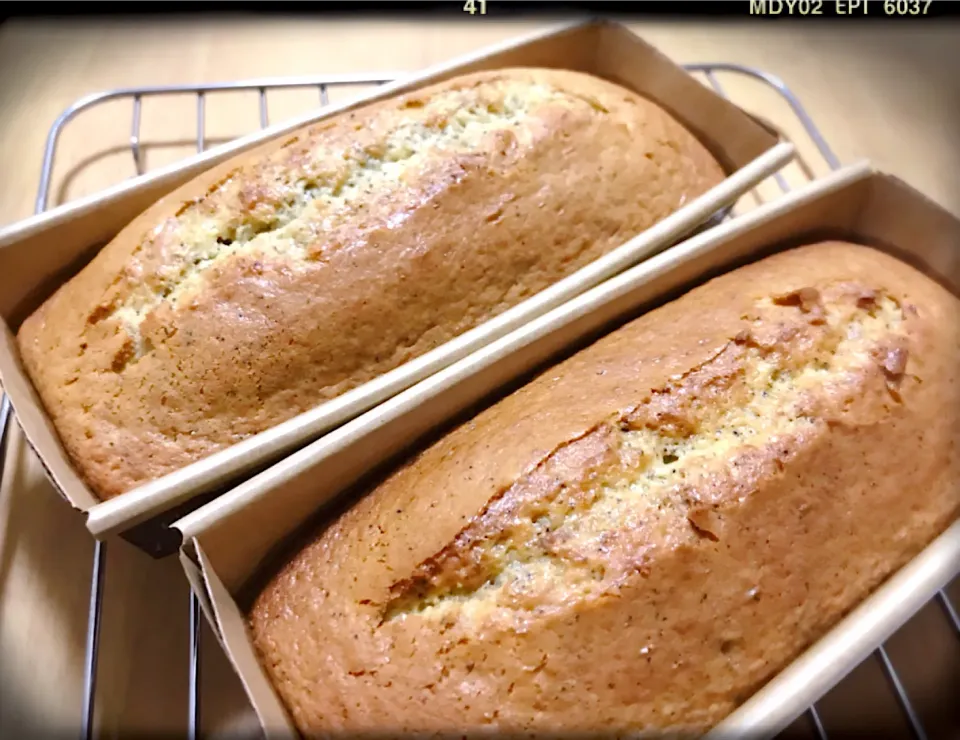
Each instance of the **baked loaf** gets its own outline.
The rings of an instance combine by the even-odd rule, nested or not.
[[[25,366],[70,456],[95,494],[107,499],[269,428],[403,364],[536,293],[640,233],[723,179],[722,169],[695,138],[657,105],[615,84],[577,72],[513,69],[469,75],[333,118],[215,168],[145,211],[22,325],[17,336]]]
[[[391,474],[320,532],[267,583],[249,611],[249,627],[265,670],[297,725],[306,735],[601,732],[673,728],[702,731],[722,719],[960,514],[960,401],[956,375],[960,354],[960,300],[904,263],[871,248],[826,242],[779,254],[726,274],[606,336],[460,426]]]

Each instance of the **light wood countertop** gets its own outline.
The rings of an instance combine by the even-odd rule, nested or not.
[[[58,114],[83,94],[117,87],[234,80],[254,77],[413,70],[546,25],[542,22],[496,22],[476,17],[459,22],[352,22],[321,19],[194,19],[179,21],[82,22],[12,21],[0,26],[0,226],[32,214],[46,133]],[[761,68],[780,76],[799,97],[842,162],[868,158],[960,214],[960,56],[956,52],[960,27],[947,24],[765,24],[636,22],[631,28],[679,62],[729,61]],[[0,736],[10,736],[25,712],[40,713],[57,727],[78,727],[92,544],[80,518],[49,488],[33,456],[24,452],[4,475],[18,477],[0,496]],[[183,733],[186,708],[188,590],[175,560],[150,561],[123,542],[109,546],[99,688],[100,725],[110,734],[151,730]],[[57,152],[50,205],[96,191],[135,172],[129,148],[130,102],[101,105],[67,124]],[[142,133],[149,168],[193,152],[196,114],[192,98],[144,104]],[[204,653],[204,722],[211,729],[247,710],[237,682],[208,631]],[[240,135],[258,127],[257,96],[230,94],[208,104],[207,129],[211,141]],[[785,105],[759,83],[731,81],[726,89],[744,108],[779,122],[793,120]],[[316,104],[316,91],[270,95],[271,121]],[[818,159],[806,140],[797,143],[813,162]]]

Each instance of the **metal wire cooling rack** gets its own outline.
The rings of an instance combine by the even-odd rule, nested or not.
[[[329,89],[340,86],[379,85],[394,79],[398,75],[385,73],[377,75],[329,76],[263,79],[229,83],[126,88],[93,94],[78,100],[56,119],[47,136],[35,212],[43,212],[47,207],[57,145],[64,128],[79,114],[107,101],[128,100],[133,104],[129,144],[137,174],[144,174],[141,140],[141,124],[144,99],[194,94],[196,101],[196,149],[203,152],[206,142],[206,109],[208,100],[223,92],[245,92],[259,95],[260,128],[269,125],[267,92],[286,89],[316,89],[321,106],[329,103]],[[688,71],[699,77],[721,95],[729,97],[718,78],[722,74],[752,79],[767,85],[785,101],[829,169],[838,169],[840,163],[799,100],[780,79],[766,72],[736,64],[715,63],[685,65]],[[100,622],[104,591],[106,542],[95,543],[86,642],[81,738],[87,740],[92,737],[96,687]],[[198,738],[201,712],[200,679],[200,641],[202,616],[198,602],[191,592],[189,607],[189,651],[187,736],[192,740]],[[896,702],[911,733],[916,740],[927,740],[927,733],[884,644],[880,645],[873,656],[883,671],[890,689],[890,700]],[[956,637],[960,640],[960,615],[944,589],[935,598]],[[817,707],[813,705],[805,713],[814,737],[827,740],[828,735]],[[11,410],[7,398],[3,395],[0,411],[0,450]],[[813,179],[813,170],[801,155],[796,161],[805,179]],[[789,193],[790,185],[781,171],[772,177],[780,191]],[[754,191],[754,198],[761,203],[763,199]]]

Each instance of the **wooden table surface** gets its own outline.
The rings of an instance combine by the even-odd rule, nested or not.
[[[60,111],[87,93],[116,87],[233,80],[254,77],[413,70],[544,25],[544,21],[503,23],[474,17],[460,22],[358,22],[317,18],[249,19],[239,17],[216,20],[200,17],[176,21],[96,22],[11,21],[0,27],[0,225],[33,213],[46,133]],[[766,24],[634,22],[630,27],[679,62],[729,61],[760,67],[781,77],[801,99],[842,162],[868,158],[960,214],[960,56],[956,52],[960,27],[946,24]],[[46,484],[35,460],[14,433],[0,506],[0,737],[13,736],[24,716],[42,716],[52,727],[78,726],[92,545],[81,520]],[[139,731],[183,732],[186,704],[188,591],[175,560],[152,562],[122,542],[109,543],[98,694],[99,725],[109,736]],[[49,195],[51,205],[97,190],[135,172],[129,146],[131,103],[127,101],[100,105],[64,127]],[[144,103],[142,132],[148,169],[191,153],[195,144],[195,101],[186,99]],[[248,713],[239,685],[212,639],[204,640],[204,727],[220,729]],[[229,94],[207,102],[207,133],[212,142],[248,132],[259,123],[256,95]],[[728,91],[743,107],[798,130],[785,104],[757,82],[725,81]],[[273,122],[317,104],[316,91],[270,95],[269,110]],[[806,140],[797,142],[819,173],[826,169]]]

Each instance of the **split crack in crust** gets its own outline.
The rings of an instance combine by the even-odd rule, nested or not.
[[[644,567],[644,554],[630,538],[630,529],[667,507],[683,513],[698,536],[719,539],[723,518],[710,503],[711,479],[723,474],[727,458],[746,488],[771,465],[781,467],[801,439],[822,416],[813,399],[829,384],[851,398],[863,372],[877,364],[885,376],[888,393],[896,404],[907,359],[902,310],[894,299],[849,283],[818,290],[807,288],[759,302],[754,326],[731,340],[712,358],[650,395],[638,406],[604,422],[550,453],[535,469],[500,494],[446,547],[420,564],[410,577],[392,584],[381,623],[413,614],[444,621],[458,616],[474,622],[500,609],[531,610],[541,615],[565,608],[573,600],[610,590]],[[774,320],[782,310],[799,311],[804,320],[797,325]],[[762,447],[773,448],[777,455],[770,461],[755,453]]]
[[[480,155],[492,146],[508,147],[533,135],[521,125],[543,105],[585,106],[600,114],[608,112],[598,101],[542,83],[496,78],[465,89],[453,88],[424,102],[414,98],[404,106],[406,117],[377,144],[343,152],[342,161],[322,162],[318,167],[292,178],[286,169],[275,173],[276,196],[234,217],[200,199],[183,207],[176,215],[175,230],[178,243],[158,280],[139,283],[112,312],[100,311],[90,317],[95,322],[107,317],[117,319],[133,341],[117,358],[114,369],[118,372],[153,349],[140,335],[140,323],[164,302],[174,306],[200,288],[206,273],[235,254],[306,261],[318,259],[321,255],[309,253],[316,238],[316,229],[329,230],[356,216],[371,198],[387,198],[404,187],[404,179],[419,168],[433,155]],[[208,196],[230,191],[234,179],[229,176],[211,188]],[[146,237],[134,254],[150,243],[151,236]],[[299,143],[295,137],[287,145]]]

